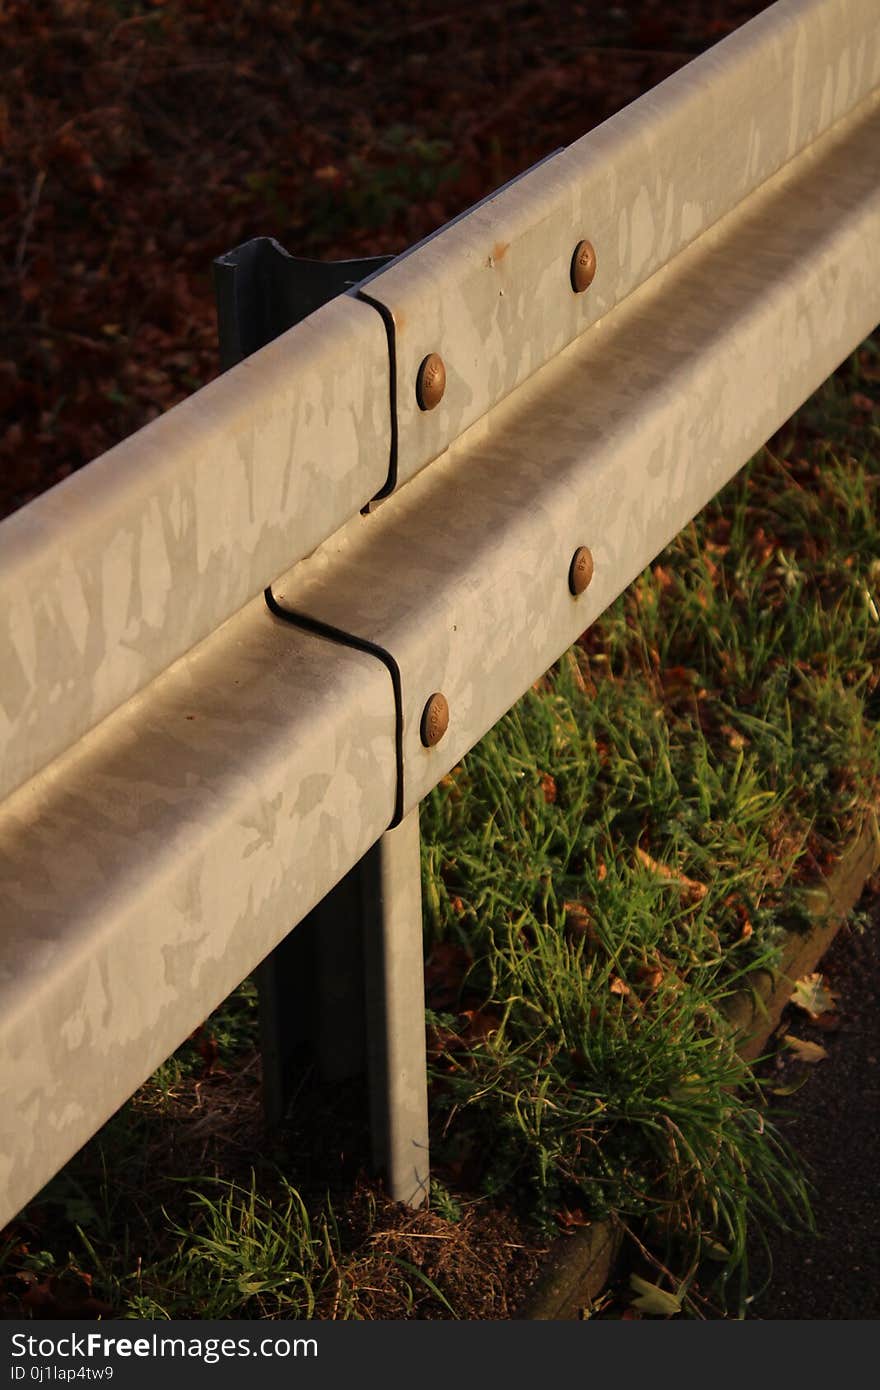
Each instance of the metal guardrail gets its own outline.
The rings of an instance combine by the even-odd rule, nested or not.
[[[284,1068],[317,996],[338,997],[355,1023],[322,1047],[326,1070],[347,1071],[360,1049],[358,1016],[366,1015],[377,1149],[395,1196],[418,1202],[427,1182],[417,803],[879,321],[880,308],[880,21],[875,0],[783,0],[592,133],[315,312],[109,453],[0,524],[0,1066],[0,1219],[13,1215],[260,960],[270,1087],[282,1106]],[[441,359],[446,387],[435,402],[423,370]],[[263,338],[281,326],[269,312]]]

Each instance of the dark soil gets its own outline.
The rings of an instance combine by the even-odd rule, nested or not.
[[[278,1174],[291,1173],[314,1222],[331,1203],[339,1278],[330,1277],[317,1297],[316,1318],[506,1320],[514,1317],[536,1276],[550,1242],[510,1207],[470,1197],[448,1198],[448,1210],[413,1210],[388,1200],[378,1182],[368,1176],[370,1161],[366,1095],[362,1076],[328,1085],[305,1073],[289,1122],[280,1131],[267,1128],[260,1101],[260,1056],[248,1049],[225,1064],[214,1063],[163,1091],[147,1084],[0,1235],[0,1319],[89,1319],[124,1316],[127,1306],[101,1276],[90,1272],[94,1262],[74,1224],[80,1225],[98,1253],[113,1264],[122,1228],[133,1266],[171,1256],[179,1241],[172,1225],[187,1229],[193,1219],[192,1187],[204,1191],[211,1178],[248,1189],[255,1173],[261,1195],[283,1200]],[[34,1264],[41,1250],[55,1253],[53,1266]],[[198,1309],[186,1304],[175,1315],[198,1316]],[[142,1287],[152,1293],[154,1276],[148,1276]]]
[[[817,1236],[772,1234],[770,1241],[771,1264],[757,1241],[753,1245],[752,1262],[755,1288],[770,1278],[768,1290],[755,1299],[751,1316],[761,1319],[864,1319],[880,1317],[880,1026],[880,883],[875,878],[874,891],[865,894],[860,907],[867,924],[863,930],[844,927],[819,969],[836,998],[836,1014],[814,1025],[803,1011],[789,1006],[777,1036],[788,1034],[820,1044],[829,1056],[811,1066],[792,1059],[791,1050],[780,1042],[776,1055],[762,1068],[770,1086],[784,1089],[802,1079],[804,1087],[792,1095],[776,1097],[773,1103],[779,1113],[774,1117],[810,1171],[815,1187],[813,1202]]]

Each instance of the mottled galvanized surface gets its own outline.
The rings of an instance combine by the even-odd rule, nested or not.
[[[61,752],[262,590],[274,575],[306,554],[375,494],[387,477],[390,443],[388,352],[384,327],[376,311],[345,295],[0,524],[0,799]]]
[[[361,856],[388,825],[393,814],[396,773],[393,693],[387,670],[375,659],[291,628],[270,616],[261,597],[0,808],[0,1225],[15,1213]]]
[[[346,295],[326,306],[283,337],[0,525],[0,799],[50,761],[355,514],[386,480],[392,432],[388,347],[377,310]],[[368,282],[370,293],[395,320],[399,482],[409,477],[880,83],[880,30],[876,0],[783,0],[777,5],[582,140],[550,159]],[[433,350],[442,355],[448,375],[444,399],[432,411],[419,410],[414,389],[419,363]],[[598,273],[587,293],[575,295],[569,284],[570,255],[581,236],[589,236],[598,253]]]
[[[599,127],[372,278],[365,289],[391,313],[395,323],[399,482],[405,482],[493,406],[853,108],[880,83],[880,3],[876,0],[783,0]],[[429,412],[419,409],[415,391],[419,364],[433,351],[445,360],[446,386],[442,402]],[[599,262],[594,282],[584,294],[573,294],[569,275],[573,248],[582,237],[592,241]]]
[[[358,519],[272,587],[284,606],[383,646],[400,666],[403,696],[404,811],[414,805],[600,613],[880,319],[880,96],[795,161],[464,435],[442,459],[368,516]],[[435,746],[426,748],[420,737],[421,712],[435,690],[448,697],[450,729]],[[591,549],[596,572],[586,592],[573,598],[567,581],[573,552],[583,543]]]
[[[385,833],[363,861],[364,912],[371,1123],[375,1165],[386,1174],[386,1188],[391,1199],[419,1207],[429,1198],[429,1143],[426,1062],[425,1006],[419,822],[417,806],[399,825]]]

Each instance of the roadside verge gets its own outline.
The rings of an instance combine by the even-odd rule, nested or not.
[[[835,869],[810,891],[811,926],[804,932],[789,931],[782,948],[779,965],[775,971],[757,969],[749,978],[749,985],[733,993],[724,1008],[732,1028],[740,1038],[738,1052],[750,1063],[759,1057],[778,1025],[796,979],[816,969],[872,875],[880,866],[880,826],[876,812],[870,812],[842,855]],[[560,1236],[551,1248],[542,1271],[515,1317],[525,1320],[577,1320],[607,1285],[621,1251],[622,1233],[613,1220],[595,1223],[571,1236]]]

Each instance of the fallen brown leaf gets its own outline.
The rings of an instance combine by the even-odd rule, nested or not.
[[[819,972],[813,972],[802,977],[796,981],[794,990],[790,997],[790,1002],[807,1013],[811,1018],[816,1019],[821,1015],[833,1011],[835,994],[826,987],[823,975]]]
[[[661,966],[654,964],[645,964],[639,966],[636,973],[640,985],[649,991],[657,990],[664,978],[664,971]]]
[[[666,864],[662,864],[641,848],[637,847],[636,854],[639,860],[645,868],[663,878],[679,885],[693,901],[701,901],[709,891],[707,886],[690,878]]]
[[[590,1222],[581,1209],[577,1208],[570,1209],[563,1207],[554,1212],[554,1217],[563,1231],[570,1231],[588,1226]]]
[[[597,939],[596,933],[591,914],[583,903],[576,901],[565,901],[562,906],[565,913],[565,929],[569,936],[576,940],[585,938],[592,942]]]
[[[555,780],[551,774],[547,773],[541,775],[540,782],[540,787],[545,800],[549,804],[554,804],[557,799],[557,785]]]
[[[458,1016],[459,1020],[464,1022],[460,1032],[460,1039],[468,1046],[472,1046],[487,1039],[490,1035],[496,1032],[500,1025],[500,1017],[492,1010],[464,1010]]]
[[[825,1059],[828,1055],[827,1051],[821,1045],[786,1034],[783,1039],[784,1043],[790,1048],[798,1060],[806,1063],[813,1064]]]

